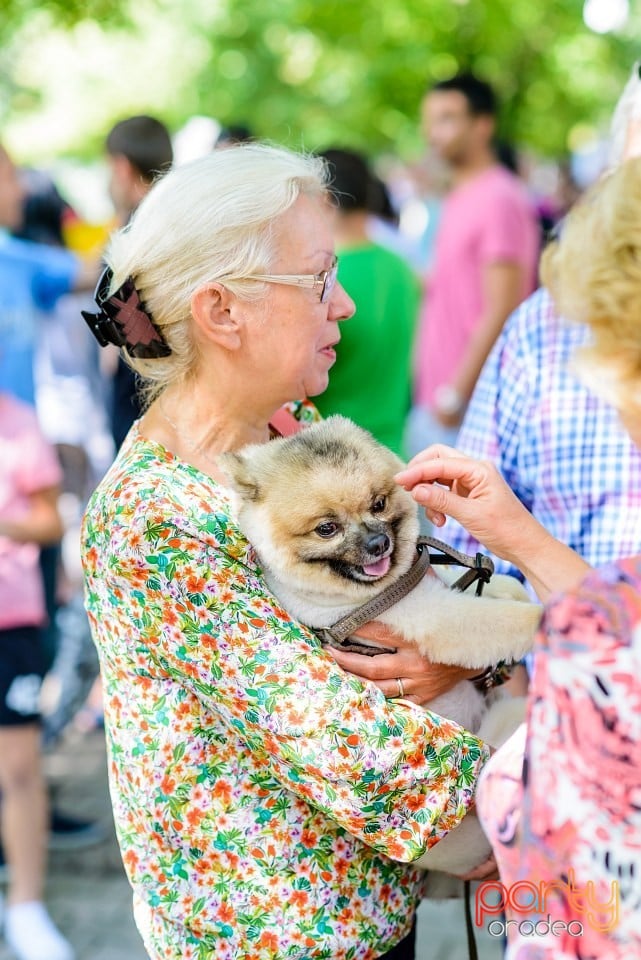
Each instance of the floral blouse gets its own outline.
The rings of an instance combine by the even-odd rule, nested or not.
[[[421,889],[421,872],[409,864],[462,819],[470,803],[488,748],[459,726],[404,702],[387,701],[373,684],[364,685],[342,671],[310,632],[291,619],[266,590],[256,556],[235,525],[227,492],[209,477],[141,435],[135,424],[120,454],[89,503],[84,522],[83,547],[87,607],[100,658],[104,688],[110,784],[117,833],[127,874],[133,887],[136,920],[152,960],[316,958],[362,960],[381,956],[408,933]]]
[[[478,810],[498,859],[508,907],[508,960],[548,960],[560,958],[588,960],[632,960],[641,956],[641,556],[591,573],[578,589],[553,601],[546,611],[536,649],[528,721],[497,753],[484,770],[478,789]]]

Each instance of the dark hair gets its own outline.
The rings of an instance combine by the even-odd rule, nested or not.
[[[496,116],[498,111],[497,99],[493,89],[487,82],[479,79],[470,73],[461,73],[447,80],[437,82],[430,88],[430,92],[444,92],[453,91],[462,93],[467,100],[470,112],[474,115],[485,115]]]
[[[216,140],[215,146],[227,146],[254,141],[254,135],[250,127],[242,122],[221,127],[220,131]]]
[[[16,237],[38,243],[64,247],[63,222],[66,215],[74,215],[72,208],[62,196],[51,178],[46,172],[31,168],[22,168],[21,176],[25,190],[23,206],[23,220],[21,226],[12,233]]]
[[[514,174],[519,175],[519,158],[515,146],[507,141],[499,140],[494,145],[497,158],[500,164]]]
[[[374,215],[394,226],[398,226],[399,220],[399,215],[394,206],[387,184],[377,174],[372,174],[370,183],[371,191],[369,210]]]
[[[330,148],[323,151],[318,154],[326,160],[330,174],[330,191],[338,207],[343,211],[372,210],[375,199],[374,195],[373,178],[366,160],[362,154],[351,150],[335,148]]]
[[[141,115],[122,120],[113,127],[106,139],[106,150],[111,156],[122,155],[136,168],[145,182],[151,182],[157,173],[166,172],[173,160],[173,151],[169,132],[163,123],[151,116]]]

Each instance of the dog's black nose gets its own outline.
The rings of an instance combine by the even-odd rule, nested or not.
[[[369,537],[364,544],[366,550],[373,556],[381,556],[390,548],[390,539],[385,533],[378,533]]]

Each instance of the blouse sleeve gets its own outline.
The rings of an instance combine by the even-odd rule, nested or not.
[[[187,686],[209,710],[216,712],[284,786],[328,815],[355,836],[394,859],[407,862],[415,859],[461,821],[471,803],[479,771],[489,756],[488,747],[457,725],[405,702],[387,701],[375,685],[365,685],[342,671],[310,632],[296,623],[269,596],[256,568],[245,562],[234,537],[184,529],[178,523],[139,517],[120,534],[128,541],[112,547],[109,568],[130,607],[133,624],[142,635],[155,669]]]

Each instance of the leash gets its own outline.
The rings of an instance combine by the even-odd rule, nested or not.
[[[466,934],[469,960],[478,960],[478,953],[472,916],[471,907],[471,881],[467,880],[464,883],[464,900],[465,918]]]
[[[376,647],[349,638],[364,624],[376,619],[380,614],[389,609],[414,589],[423,578],[431,565],[456,565],[466,567],[466,571],[451,585],[450,589],[463,592],[476,582],[476,595],[480,596],[485,584],[489,582],[494,570],[493,560],[479,552],[474,556],[465,554],[437,539],[421,535],[417,541],[417,559],[406,573],[379,594],[337,621],[329,628],[315,630],[321,641],[348,651],[360,653],[370,656],[393,652],[390,648]]]

